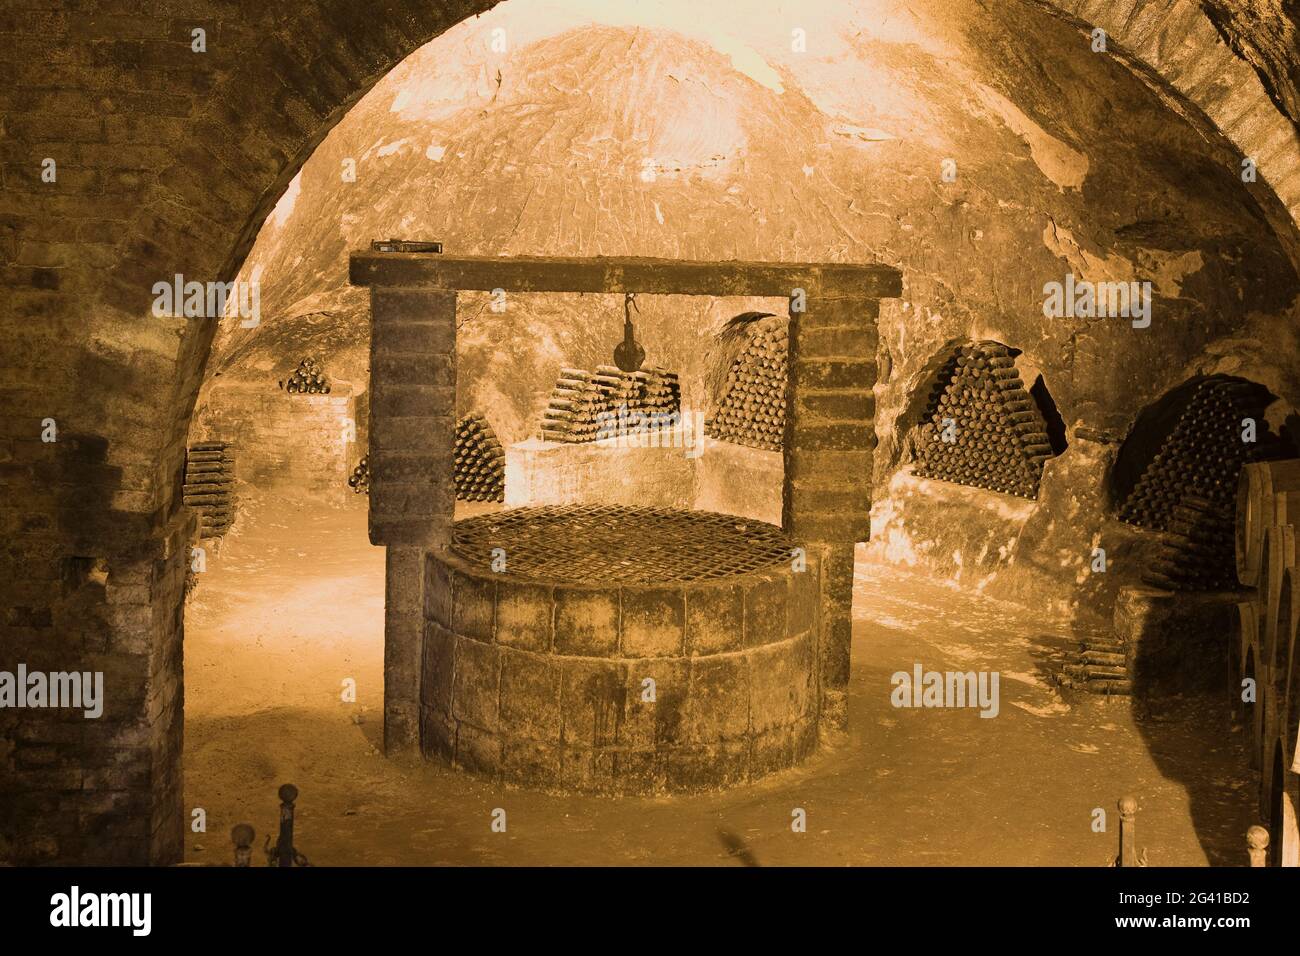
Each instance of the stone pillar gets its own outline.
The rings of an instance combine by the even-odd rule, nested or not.
[[[370,496],[370,539],[376,545],[438,546],[447,542],[453,518],[455,499],[452,466],[454,443],[456,375],[455,358],[456,295],[452,292],[372,288],[371,388],[369,428]]]
[[[428,552],[424,548],[398,546],[386,548],[385,559],[384,696],[384,745],[386,754],[418,753],[420,740],[419,724],[420,664],[423,651],[424,609],[424,563]]]
[[[456,297],[454,292],[372,288],[371,383],[369,409],[369,453],[370,472],[369,525],[371,542],[386,547],[384,702],[386,752],[419,752],[419,682],[424,616],[424,563],[427,552],[444,550],[449,543],[455,503],[453,471],[456,375],[455,360]]]
[[[796,310],[799,301],[792,299],[789,344],[789,380],[786,401],[786,432],[784,446],[783,527],[797,542],[823,551],[819,659],[823,722],[841,728],[846,722],[846,690],[849,677],[854,545],[869,538],[874,425],[878,300],[855,297],[809,297],[802,312]]]

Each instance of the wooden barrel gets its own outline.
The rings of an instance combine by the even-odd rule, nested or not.
[[[1239,692],[1245,713],[1245,720],[1248,727],[1247,752],[1251,769],[1260,770],[1262,759],[1264,732],[1264,702],[1267,683],[1262,676],[1260,661],[1261,651],[1256,635],[1249,643],[1243,657],[1243,682]],[[1255,683],[1251,691],[1254,700],[1248,703],[1245,700],[1247,689],[1245,682],[1248,678]]]
[[[1254,660],[1258,660],[1259,629],[1257,605],[1252,601],[1242,601],[1237,604],[1238,620],[1237,637],[1229,651],[1233,654],[1232,666],[1232,692],[1237,710],[1244,717],[1245,711],[1241,700],[1242,682],[1247,676],[1246,663],[1250,658],[1253,648]]]
[[[1269,818],[1274,782],[1277,778],[1285,782],[1286,745],[1279,733],[1281,702],[1271,686],[1264,691],[1263,701],[1262,744],[1260,753],[1259,810],[1262,816]]]
[[[1284,729],[1292,750],[1285,757],[1289,762],[1289,769],[1292,774],[1300,775],[1300,663],[1293,660],[1291,666],[1286,697],[1286,708],[1282,716]]]
[[[1271,864],[1280,867],[1300,867],[1300,821],[1298,817],[1295,796],[1284,788],[1274,806],[1273,815],[1270,849]]]
[[[1282,816],[1287,773],[1284,763],[1284,744],[1279,738],[1272,736],[1267,738],[1267,745],[1264,752],[1264,759],[1260,769],[1259,810],[1260,816],[1269,823],[1270,835],[1270,866],[1279,865],[1276,861]]]
[[[1284,744],[1284,762],[1290,772],[1300,774],[1300,663],[1297,659],[1297,639],[1300,635],[1300,568],[1292,566],[1286,570],[1279,604],[1277,633],[1271,664],[1273,671],[1271,682],[1275,690],[1278,707],[1278,733]]]
[[[1233,657],[1231,675],[1233,682],[1230,688],[1235,724],[1243,728],[1246,735],[1245,743],[1251,769],[1259,769],[1265,734],[1264,706],[1261,701],[1264,679],[1261,675],[1261,662],[1263,655],[1261,646],[1262,630],[1260,622],[1261,609],[1254,600],[1237,603],[1237,632],[1233,637],[1230,653]],[[1254,703],[1248,703],[1244,700],[1247,677],[1254,680]]]
[[[1286,571],[1296,564],[1295,535],[1292,525],[1276,525],[1267,529],[1262,550],[1256,587],[1256,602],[1262,626],[1260,635],[1262,656],[1257,660],[1261,680],[1273,680],[1273,668],[1278,656],[1278,624],[1283,582]]]
[[[1272,671],[1271,679],[1281,702],[1285,697],[1297,629],[1300,624],[1300,569],[1293,565],[1286,568],[1283,573],[1276,613],[1276,621],[1273,632],[1273,642],[1269,654],[1269,660]]]
[[[1254,463],[1243,466],[1239,479],[1236,510],[1236,561],[1238,578],[1243,586],[1253,587],[1257,584],[1265,532],[1274,525],[1289,523],[1287,512],[1287,494],[1300,490],[1300,458],[1278,461]]]

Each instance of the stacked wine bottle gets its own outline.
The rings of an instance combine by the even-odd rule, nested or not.
[[[781,450],[785,424],[788,345],[788,327],[782,323],[774,326],[753,328],[745,345],[732,363],[721,398],[712,416],[705,424],[706,434],[717,439],[766,450]]]
[[[1009,348],[993,341],[959,348],[941,370],[916,437],[916,475],[963,484],[1030,499],[1037,497],[1044,462],[1053,454],[1043,414],[1025,386]]]
[[[233,446],[223,441],[205,441],[194,444],[188,448],[182,494],[183,504],[198,512],[200,520],[200,536],[206,538],[222,537],[230,528],[235,516],[236,506]]]
[[[541,437],[548,441],[583,443],[614,436],[620,422],[627,423],[625,427],[645,426],[658,423],[659,427],[668,427],[680,413],[680,386],[677,374],[658,366],[627,373],[613,366],[601,365],[594,372],[573,368],[562,368],[543,415]]]
[[[456,427],[453,473],[457,500],[504,502],[505,478],[505,453],[490,424],[481,415],[472,415],[458,420]]]
[[[1235,511],[1230,505],[1228,510],[1206,498],[1194,495],[1184,495],[1171,510],[1166,532],[1162,537],[1155,556],[1143,571],[1143,582],[1169,590],[1229,590],[1238,587],[1235,558]]]
[[[1267,432],[1263,414],[1269,396],[1259,386],[1233,379],[1211,378],[1198,384],[1172,430],[1144,470],[1120,511],[1120,519],[1138,527],[1163,534],[1156,558],[1144,572],[1146,583],[1173,590],[1212,590],[1236,587],[1234,540],[1235,497],[1240,469],[1245,462],[1275,456],[1277,437]],[[1257,422],[1257,442],[1243,442],[1243,420],[1249,418]]]
[[[362,457],[359,463],[354,469],[348,480],[348,484],[356,494],[369,494],[370,475],[368,464],[368,455]]]
[[[298,366],[291,374],[288,379],[280,382],[280,387],[290,394],[330,394],[331,387],[323,372],[319,362],[314,358],[308,357],[301,360]]]

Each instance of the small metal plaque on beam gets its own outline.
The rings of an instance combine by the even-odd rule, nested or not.
[[[437,241],[418,241],[394,239],[387,240],[373,240],[371,248],[375,252],[422,253],[440,253],[444,250],[442,243]]]

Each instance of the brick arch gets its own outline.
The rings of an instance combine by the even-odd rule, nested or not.
[[[1157,89],[1174,110],[1195,121],[1202,118],[1243,156],[1255,160],[1259,180],[1252,189],[1294,264],[1300,265],[1300,116],[1288,116],[1268,78],[1233,51],[1201,4],[1192,0],[1023,0],[1043,7],[1088,33],[1097,27],[1107,32],[1107,47],[1133,72]],[[1206,6],[1232,6],[1218,0]],[[1295,70],[1295,62],[1281,65]]]
[[[303,162],[350,106],[405,56],[454,25],[495,5],[491,0],[332,0],[286,5],[256,0],[194,0],[180,16],[156,0],[102,0],[89,12],[34,11],[0,17],[0,55],[13,79],[0,93],[6,160],[0,211],[0,275],[15,322],[0,323],[0,405],[24,410],[0,416],[0,471],[25,507],[0,514],[13,545],[0,556],[0,628],[8,649],[34,667],[67,668],[67,644],[78,645],[120,685],[140,688],[110,710],[54,770],[34,764],[20,774],[21,799],[0,810],[0,851],[20,862],[168,862],[180,849],[180,611],[188,522],[176,499],[184,438],[216,324],[148,318],[148,289],[171,274],[227,280],[237,271],[263,221]],[[1102,26],[1129,67],[1165,91],[1172,109],[1204,117],[1261,167],[1261,196],[1273,187],[1274,227],[1299,264],[1300,156],[1295,130],[1269,98],[1258,76],[1226,46],[1192,0],[1020,0],[1053,10],[1079,29]],[[57,191],[23,180],[42,155],[59,159]],[[133,753],[121,768],[77,767],[79,755],[93,751]],[[38,437],[45,416],[59,421],[60,442],[43,446]],[[38,749],[63,746],[58,739],[42,740],[34,723],[20,736]],[[190,53],[190,30],[206,29],[208,52]],[[109,559],[106,585],[86,573],[100,557]],[[44,651],[56,633],[64,643],[61,658]],[[207,68],[191,70],[187,57],[200,55]],[[24,742],[10,758],[21,769]]]
[[[207,95],[205,109],[191,117],[185,144],[143,198],[119,262],[105,288],[105,305],[132,317],[144,314],[149,299],[142,297],[153,281],[178,273],[197,278],[234,279],[262,225],[296,173],[328,133],[371,88],[409,54],[458,23],[494,7],[499,0],[455,0],[439,4],[398,0],[361,4],[345,0],[326,0],[315,4],[293,5],[285,16],[265,15],[254,57],[238,57],[235,67],[222,72]],[[185,325],[169,408],[180,413],[172,417],[163,458],[175,458],[182,445],[217,325],[213,321]]]

